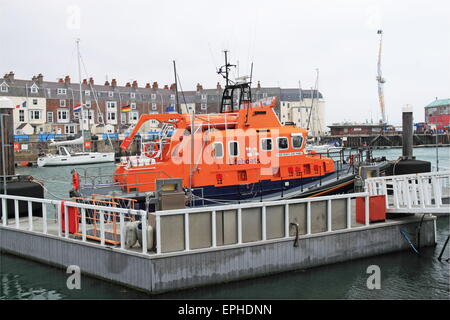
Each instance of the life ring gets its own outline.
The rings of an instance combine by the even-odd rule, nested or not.
[[[158,155],[159,151],[159,145],[157,141],[156,143],[146,144],[144,147],[144,155],[149,158],[154,158]]]
[[[79,175],[75,170],[72,174],[72,185],[74,190],[77,191],[79,190]]]

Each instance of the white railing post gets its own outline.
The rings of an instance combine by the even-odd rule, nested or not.
[[[142,253],[147,254],[148,248],[147,249],[148,244],[147,239],[147,212],[145,211],[141,211],[142,235]]]
[[[368,226],[369,226],[370,222],[369,221],[370,214],[369,209],[370,211],[370,196],[366,196],[365,199],[365,225]]]
[[[425,194],[424,190],[423,179],[422,177],[418,177],[418,181],[419,195],[419,199],[421,208],[425,208]]]
[[[161,223],[160,216],[157,212],[156,215],[156,250],[157,254],[161,254]]]
[[[119,225],[120,231],[120,247],[121,249],[125,249],[125,236],[126,238],[125,230],[124,213],[119,213],[119,219],[120,227]]]
[[[332,217],[331,204],[332,202],[330,198],[328,201],[327,199],[327,229],[328,231],[332,231]]]
[[[237,220],[238,226],[238,244],[242,244],[242,209],[240,208],[238,208],[238,222]]]
[[[105,234],[104,217],[104,212],[103,210],[99,210],[100,220],[100,233],[101,245],[104,246],[105,244]]]
[[[266,206],[263,206],[262,209],[262,240],[266,240]]]
[[[351,203],[351,197],[348,197],[347,200],[347,217],[346,215],[347,221],[347,229],[351,229],[352,218]]]
[[[32,202],[30,201],[26,202],[28,203],[28,229],[29,231],[33,231],[33,223],[32,206]]]
[[[8,218],[7,211],[6,198],[2,198],[2,220],[3,226],[7,226],[7,222]]]
[[[410,181],[406,178],[404,178],[404,185],[406,196],[407,208],[410,209],[411,209],[412,205],[411,204],[412,199],[411,198],[411,190],[409,182]]]
[[[20,227],[20,222],[19,218],[20,220],[19,213],[19,204],[18,200],[14,200],[14,206],[15,220],[15,224],[17,229],[21,228]]]
[[[435,206],[436,208],[440,208],[442,204],[442,200],[440,192],[440,186],[436,177],[437,176],[433,176],[432,179],[433,192],[435,201]]]
[[[62,231],[62,219],[61,204],[57,204],[59,205],[56,205],[57,217],[57,226],[58,236],[61,237]]]
[[[212,248],[215,248],[217,245],[216,228],[216,211],[214,210],[212,212],[211,210],[212,217],[211,228],[211,232],[212,240],[211,238]]]
[[[398,184],[396,180],[394,179],[392,179],[393,192],[394,200],[394,205],[395,209],[399,209],[400,208],[399,197],[399,192],[400,192]]]
[[[286,238],[289,237],[289,224],[290,226],[289,221],[289,204],[285,204],[285,235]]]
[[[311,201],[308,201],[307,204],[307,233],[308,235],[311,234]]]
[[[43,233],[46,234],[47,234],[47,205],[46,203],[42,203],[42,212],[43,228]]]
[[[69,205],[65,204],[64,209],[64,227],[65,231],[64,234],[65,238],[68,238],[69,236],[69,223],[68,210],[68,206]]]
[[[386,179],[383,179],[382,182],[382,190],[383,188],[382,194],[386,196],[385,197],[386,209],[389,209],[389,203],[387,187]]]
[[[189,251],[190,249],[189,229],[189,215],[190,214],[186,213],[184,215],[184,231],[185,247],[185,251]]]
[[[82,241],[86,242],[86,210],[85,208],[81,208],[81,218],[82,236]]]

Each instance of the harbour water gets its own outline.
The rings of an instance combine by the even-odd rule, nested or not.
[[[6,254],[0,254],[0,299],[157,299],[161,298],[180,299],[450,299],[450,263],[436,260],[445,240],[450,231],[450,217],[440,217],[437,222],[437,246],[422,249],[420,256],[411,251],[406,251],[352,261],[306,270],[300,270],[261,278],[187,290],[154,296],[88,277],[82,277],[80,290],[69,290],[66,285],[68,275],[62,270]],[[17,168],[17,174],[29,174],[43,181],[48,189],[46,198],[67,197],[70,186],[70,167],[57,167],[53,168]],[[366,271],[370,265],[380,266],[381,276],[381,290],[368,290],[366,283],[369,275]],[[431,161],[433,166],[436,166],[436,148],[414,148],[414,154],[417,159]],[[438,148],[440,169],[450,166],[450,147]],[[384,156],[391,160],[397,159],[402,149],[382,149],[374,151],[374,156]],[[450,257],[450,249],[443,256]]]

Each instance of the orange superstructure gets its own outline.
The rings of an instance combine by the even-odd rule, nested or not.
[[[275,98],[267,105],[243,108],[234,113],[228,113],[194,116],[190,114],[167,114],[143,115],[128,138],[120,146],[126,149],[145,122],[154,120],[173,127],[173,133],[170,138],[161,136],[160,140],[143,143],[143,155],[133,163],[133,158],[124,158],[116,170],[116,181],[128,188],[127,192],[134,191],[143,192],[155,190],[155,180],[163,178],[182,178],[184,188],[232,187],[238,185],[252,185],[264,181],[286,181],[317,178],[334,172],[334,160],[315,155],[304,153],[307,131],[293,126],[282,126],[273,110]],[[142,159],[152,155],[148,162]],[[154,150],[151,154],[147,149]]]

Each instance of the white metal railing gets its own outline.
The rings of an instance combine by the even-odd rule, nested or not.
[[[156,241],[156,255],[163,255],[161,239],[161,221],[164,217],[178,215],[182,216],[184,224],[182,230],[184,241],[184,250],[177,250],[184,253],[199,249],[191,248],[190,241],[191,237],[189,223],[189,216],[198,213],[209,213],[211,217],[211,238],[210,245],[200,250],[214,250],[218,247],[222,248],[252,244],[258,244],[270,241],[278,241],[293,238],[290,234],[290,215],[295,213],[291,206],[295,204],[305,204],[306,212],[305,233],[300,236],[308,236],[312,234],[325,234],[333,231],[333,200],[346,200],[342,218],[344,226],[339,229],[348,229],[365,227],[369,226],[370,217],[369,192],[358,193],[299,199],[273,201],[250,203],[160,211],[153,213],[147,213],[143,210],[138,210],[82,203],[71,201],[64,201],[64,210],[62,210],[62,201],[0,194],[0,198],[2,202],[2,227],[16,229],[58,237],[71,241],[88,242],[100,246],[106,246],[105,225],[110,221],[104,217],[108,213],[113,213],[119,216],[118,227],[118,233],[120,237],[120,243],[116,245],[117,249],[148,255],[147,236],[148,217],[152,216],[154,220],[154,229]],[[236,210],[237,232],[237,241],[233,244],[217,244],[216,231],[217,211]],[[251,208],[261,208],[261,238],[250,242],[244,242],[243,225],[243,210]],[[131,215],[140,220],[142,224],[142,235],[141,250],[126,248],[125,243],[125,229],[126,225],[125,218]],[[284,206],[284,228],[282,236],[268,240],[267,234],[268,228],[266,211],[273,206]],[[313,232],[312,203],[321,201],[326,203],[325,215],[326,219],[325,231]],[[95,210],[99,212],[100,236],[99,241],[89,241],[87,227],[87,210]],[[365,198],[364,211],[365,224],[352,225],[352,200],[361,197]],[[78,230],[75,237],[70,231],[69,212],[71,208],[77,208],[77,222]],[[28,214],[28,219],[19,219],[19,201],[27,202]],[[42,219],[33,220],[33,206],[36,202],[42,205]],[[14,201],[14,218],[8,219],[7,208],[7,201]],[[49,224],[47,206],[56,206],[53,224]]]
[[[2,202],[2,226],[17,229],[24,227],[28,231],[40,233],[47,235],[51,234],[49,231],[49,224],[52,220],[48,218],[47,211],[47,207],[51,205],[55,206],[55,218],[52,226],[56,228],[54,236],[68,239],[81,240],[83,243],[88,241],[88,236],[86,227],[88,218],[86,214],[87,210],[98,212],[100,228],[100,241],[99,245],[105,246],[106,235],[105,224],[110,221],[105,221],[105,216],[114,215],[114,220],[118,216],[119,220],[118,223],[119,227],[117,233],[120,239],[120,249],[125,250],[125,217],[133,216],[142,222],[142,253],[147,253],[147,232],[143,232],[147,229],[147,215],[146,211],[107,206],[95,205],[75,202],[26,197],[0,194],[0,198]],[[70,237],[69,218],[69,212],[70,208],[76,208],[79,214],[76,219],[77,228],[81,223],[81,239]],[[38,230],[33,223],[33,204],[42,204],[42,219],[39,220],[42,225],[42,229]],[[28,218],[23,227],[24,220],[21,221],[19,217],[19,201],[23,201],[27,203],[27,208]],[[8,219],[7,204],[7,200],[14,201],[14,217],[12,225]],[[64,210],[61,210],[63,204]]]
[[[267,241],[267,219],[266,212],[268,207],[284,206],[284,237],[272,239],[271,240],[290,238],[290,205],[306,203],[306,235],[312,235],[312,213],[311,204],[314,202],[326,201],[326,231],[313,234],[332,232],[333,215],[332,214],[333,210],[332,206],[333,200],[346,200],[346,229],[356,228],[360,228],[362,225],[352,226],[352,207],[351,200],[355,198],[361,197],[365,198],[364,205],[365,224],[361,227],[369,226],[370,216],[369,194],[366,192],[356,193],[309,198],[248,203],[184,209],[180,209],[155,212],[156,220],[156,254],[163,254],[161,242],[161,218],[176,215],[183,216],[184,230],[184,252],[195,250],[190,248],[190,240],[189,218],[191,214],[202,213],[209,213],[211,216],[211,245],[203,250],[213,249],[218,247],[216,241],[216,216],[218,211],[225,211],[236,210],[237,214],[237,242],[230,245],[220,245],[221,248],[243,245],[243,209],[256,208],[261,208],[261,239],[256,241],[248,242],[253,244],[262,243]]]
[[[443,198],[449,198],[450,176],[450,171],[433,172],[413,174],[390,176],[370,178],[366,179],[365,184],[366,191],[371,195],[386,195],[386,207],[388,212],[407,213],[425,212],[432,213],[441,213],[449,212],[450,207],[443,203]]]

